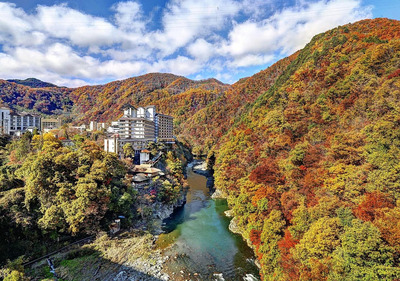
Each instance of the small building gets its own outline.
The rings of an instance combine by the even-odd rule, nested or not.
[[[82,132],[86,131],[87,127],[87,126],[83,124],[84,125],[74,126],[70,127],[70,128],[78,130],[81,132]]]
[[[152,178],[153,177],[159,176],[162,171],[159,169],[152,167],[148,167],[150,168],[147,168],[144,172],[147,176]]]
[[[140,164],[146,163],[146,162],[150,160],[150,156],[151,152],[149,150],[145,149],[143,150],[141,150],[140,155]]]
[[[61,127],[61,121],[60,119],[50,118],[44,118],[42,119],[41,120],[41,128],[44,133],[48,132],[51,130],[56,129]]]
[[[144,187],[142,186],[147,186],[149,184],[150,178],[145,175],[144,173],[139,173],[134,176],[133,175],[132,181],[132,185],[137,188]]]

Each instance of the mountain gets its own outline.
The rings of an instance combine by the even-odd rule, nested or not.
[[[400,278],[399,258],[400,254],[400,149],[400,22],[386,19],[373,19],[342,26],[316,36],[293,58],[268,89],[264,90],[237,118],[226,134],[222,136],[215,149],[215,176],[216,188],[226,195],[235,216],[233,223],[253,245],[261,264],[263,280],[396,280]],[[251,77],[242,83],[248,83]]]
[[[33,88],[37,88],[54,87],[59,87],[55,85],[47,82],[45,82],[35,78],[28,78],[24,80],[14,79],[10,79],[6,81],[11,82],[26,86]]]
[[[51,113],[64,108],[71,111],[78,122],[116,120],[123,104],[143,105],[155,104],[159,111],[174,116],[177,136],[197,153],[209,155],[209,166],[213,166],[216,186],[219,193],[226,197],[234,216],[232,227],[240,231],[253,247],[261,265],[263,280],[400,280],[400,41],[400,21],[384,19],[374,19],[341,26],[316,36],[301,50],[251,77],[242,79],[233,85],[226,85],[216,80],[195,81],[170,74],[154,73],[97,86],[87,86],[74,89],[60,88],[35,89],[0,80],[0,99],[8,105]],[[44,98],[52,99],[53,105],[40,106]]]
[[[178,121],[187,117],[194,112],[202,108],[231,87],[215,79],[210,79],[198,81],[191,80],[184,77],[171,74],[157,73],[152,73],[145,75],[108,83],[104,85],[87,86],[76,88],[56,87],[34,88],[4,80],[0,80],[0,101],[14,109],[31,111],[46,114],[60,114],[64,112],[72,113],[77,123],[93,121],[109,122],[117,119],[121,112],[121,107],[127,103],[139,106],[144,105],[155,104],[162,112],[176,116]],[[172,103],[179,104],[178,100],[183,102],[186,98],[185,105],[179,108],[168,106]]]
[[[59,114],[66,111],[70,111],[73,104],[69,96],[71,89],[58,87],[34,88],[26,86],[0,79],[0,103],[4,103],[14,109],[32,111],[37,113],[50,114]]]
[[[182,123],[178,132],[178,137],[194,149],[196,153],[201,154],[207,153],[213,146],[217,144],[221,137],[226,134],[237,119],[240,119],[243,114],[247,110],[249,105],[255,101],[259,96],[270,88],[287,67],[296,57],[297,53],[276,63],[267,69],[260,72],[251,77],[245,79],[241,79],[214,101],[192,115]],[[197,129],[201,126],[201,130]],[[171,114],[174,115],[173,111]]]
[[[81,87],[73,90],[70,95],[74,105],[73,113],[78,116],[77,120],[87,122],[90,120],[105,121],[116,120],[122,111],[121,107],[127,103],[139,106],[153,104],[158,105],[159,111],[167,114],[171,114],[171,109],[176,112],[184,110],[186,114],[198,110],[207,104],[213,99],[217,98],[220,94],[230,88],[230,85],[226,85],[215,79],[211,79],[199,81],[194,81],[181,76],[170,74],[154,73],[144,75],[120,81],[116,81],[103,85]],[[176,100],[187,98],[188,96],[192,97],[187,101],[187,108],[177,108]],[[178,113],[173,115],[179,118]],[[199,100],[196,98],[199,94]],[[208,96],[205,99],[204,95]]]

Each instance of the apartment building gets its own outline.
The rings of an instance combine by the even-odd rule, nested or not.
[[[0,106],[0,133],[3,134],[9,134],[10,124],[10,109],[7,107],[2,106],[1,108]]]
[[[36,127],[39,131],[41,128],[41,118],[39,115],[35,115],[26,113],[10,113],[10,121],[9,134],[12,135],[19,135],[27,131],[28,130],[33,131]]]
[[[158,113],[156,115],[155,127],[157,139],[157,141],[166,142],[173,142],[175,141],[173,133],[173,117],[171,116],[166,115]]]
[[[3,106],[0,109],[0,133],[5,134],[15,135],[19,135],[23,133],[28,130],[32,131],[36,128],[40,130],[41,128],[41,116],[37,115],[25,113],[16,113],[12,112],[10,108]]]
[[[150,106],[136,108],[130,105],[123,106],[123,116],[117,121],[112,123],[112,125],[108,128],[108,132],[113,136],[104,140],[104,149],[109,152],[122,153],[124,144],[130,143],[134,149],[136,155],[139,159],[141,150],[145,149],[149,141],[165,141],[172,142],[174,141],[173,132],[173,117],[161,114],[156,112],[156,107],[152,105]]]

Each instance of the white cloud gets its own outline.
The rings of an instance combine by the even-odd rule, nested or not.
[[[165,60],[162,60],[155,63],[150,67],[148,68],[148,72],[171,72],[178,75],[189,75],[193,74],[197,72],[201,69],[202,65],[199,61],[194,60],[184,56],[178,56],[177,58]]]
[[[70,8],[65,5],[57,5],[53,6],[38,6],[36,20],[37,28],[44,31],[54,38],[63,39],[69,39],[73,45],[84,46],[100,45],[105,46],[121,42],[123,35],[123,33],[112,24],[105,19],[85,14]]]
[[[340,0],[322,1],[309,4],[304,1],[298,6],[285,9],[262,21],[256,22],[249,20],[242,23],[235,24],[233,29],[229,32],[229,38],[220,49],[220,53],[231,56],[236,60],[233,64],[246,66],[246,64],[241,63],[245,57],[265,55],[270,56],[279,51],[284,54],[289,54],[303,47],[315,35],[342,24],[344,24],[366,18],[371,17],[371,13],[370,8],[361,8],[361,0]]]
[[[169,0],[160,19],[153,18],[145,13],[139,0],[115,3],[110,9],[114,13],[108,18],[98,17],[70,8],[67,4],[47,6],[39,5],[34,12],[28,13],[14,4],[1,2],[0,7],[0,78],[20,78],[35,77],[51,82],[69,86],[75,86],[109,80],[120,79],[151,72],[170,72],[181,75],[192,75],[196,77],[208,77],[211,72],[225,81],[232,82],[232,77],[245,67],[267,64],[302,47],[316,34],[334,27],[371,16],[371,8],[362,6],[361,0],[322,0],[316,1],[300,0],[295,6],[287,7],[277,6],[277,1],[267,0]]]
[[[214,32],[225,28],[225,24],[240,11],[241,5],[239,2],[228,0],[173,0],[168,5],[163,17],[163,29],[152,34],[151,41],[155,43],[154,48],[161,49],[163,57],[173,53],[179,48],[185,46],[194,39],[210,35]]]
[[[188,46],[187,50],[190,55],[203,61],[207,60],[215,53],[215,49],[213,45],[202,38],[198,38],[195,42]]]
[[[43,43],[45,39],[45,35],[41,32],[33,31],[32,22],[32,18],[28,15],[21,9],[16,7],[15,4],[9,3],[0,3],[0,44],[15,45],[23,45],[27,46],[38,45]]]
[[[116,10],[115,19],[117,26],[124,30],[129,31],[138,32],[142,33],[145,29],[146,23],[144,20],[141,4],[133,1],[126,2],[119,2],[112,7],[115,12]]]
[[[274,59],[274,55],[260,55],[248,54],[241,57],[236,58],[235,60],[229,63],[229,66],[234,67],[245,67],[249,66],[266,64],[270,62]]]

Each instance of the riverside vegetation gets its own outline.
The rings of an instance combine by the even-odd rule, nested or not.
[[[228,200],[237,227],[253,246],[261,265],[262,279],[268,280],[395,280],[400,278],[400,205],[399,179],[400,73],[400,21],[385,19],[373,19],[338,27],[315,37],[301,50],[252,77],[243,79],[231,86],[223,85],[214,81],[205,82],[194,89],[185,88],[189,81],[182,79],[174,84],[174,77],[154,74],[103,86],[66,90],[62,100],[55,94],[57,106],[75,113],[84,113],[90,106],[104,102],[113,108],[120,106],[112,100],[105,102],[105,98],[115,92],[119,92],[119,101],[168,107],[164,112],[175,117],[178,138],[198,154],[208,154],[209,169],[214,172],[216,189]],[[0,97],[6,102],[5,97],[13,102],[12,93],[2,91]],[[105,112],[97,112],[103,121],[107,121],[111,114]],[[21,92],[18,106],[24,107],[29,98],[23,99]],[[92,111],[86,116],[96,117]]]
[[[166,153],[162,161],[167,175],[162,179],[155,177],[148,187],[140,192],[132,186],[132,177],[130,173],[131,159],[119,160],[116,154],[104,152],[96,143],[81,136],[76,136],[74,146],[63,146],[61,141],[49,133],[40,135],[27,132],[21,138],[11,141],[5,137],[2,138],[0,175],[1,179],[0,218],[1,234],[0,257],[1,261],[23,255],[25,259],[40,256],[82,237],[98,233],[102,230],[107,230],[111,222],[122,215],[122,228],[151,228],[154,214],[164,206],[174,205],[184,199],[186,183],[183,177],[183,164],[177,157],[183,157],[178,147],[173,150],[163,147]],[[3,277],[10,274],[23,275],[22,268],[11,263],[8,270],[3,271]],[[133,236],[146,241],[151,238],[142,238],[144,234]]]

